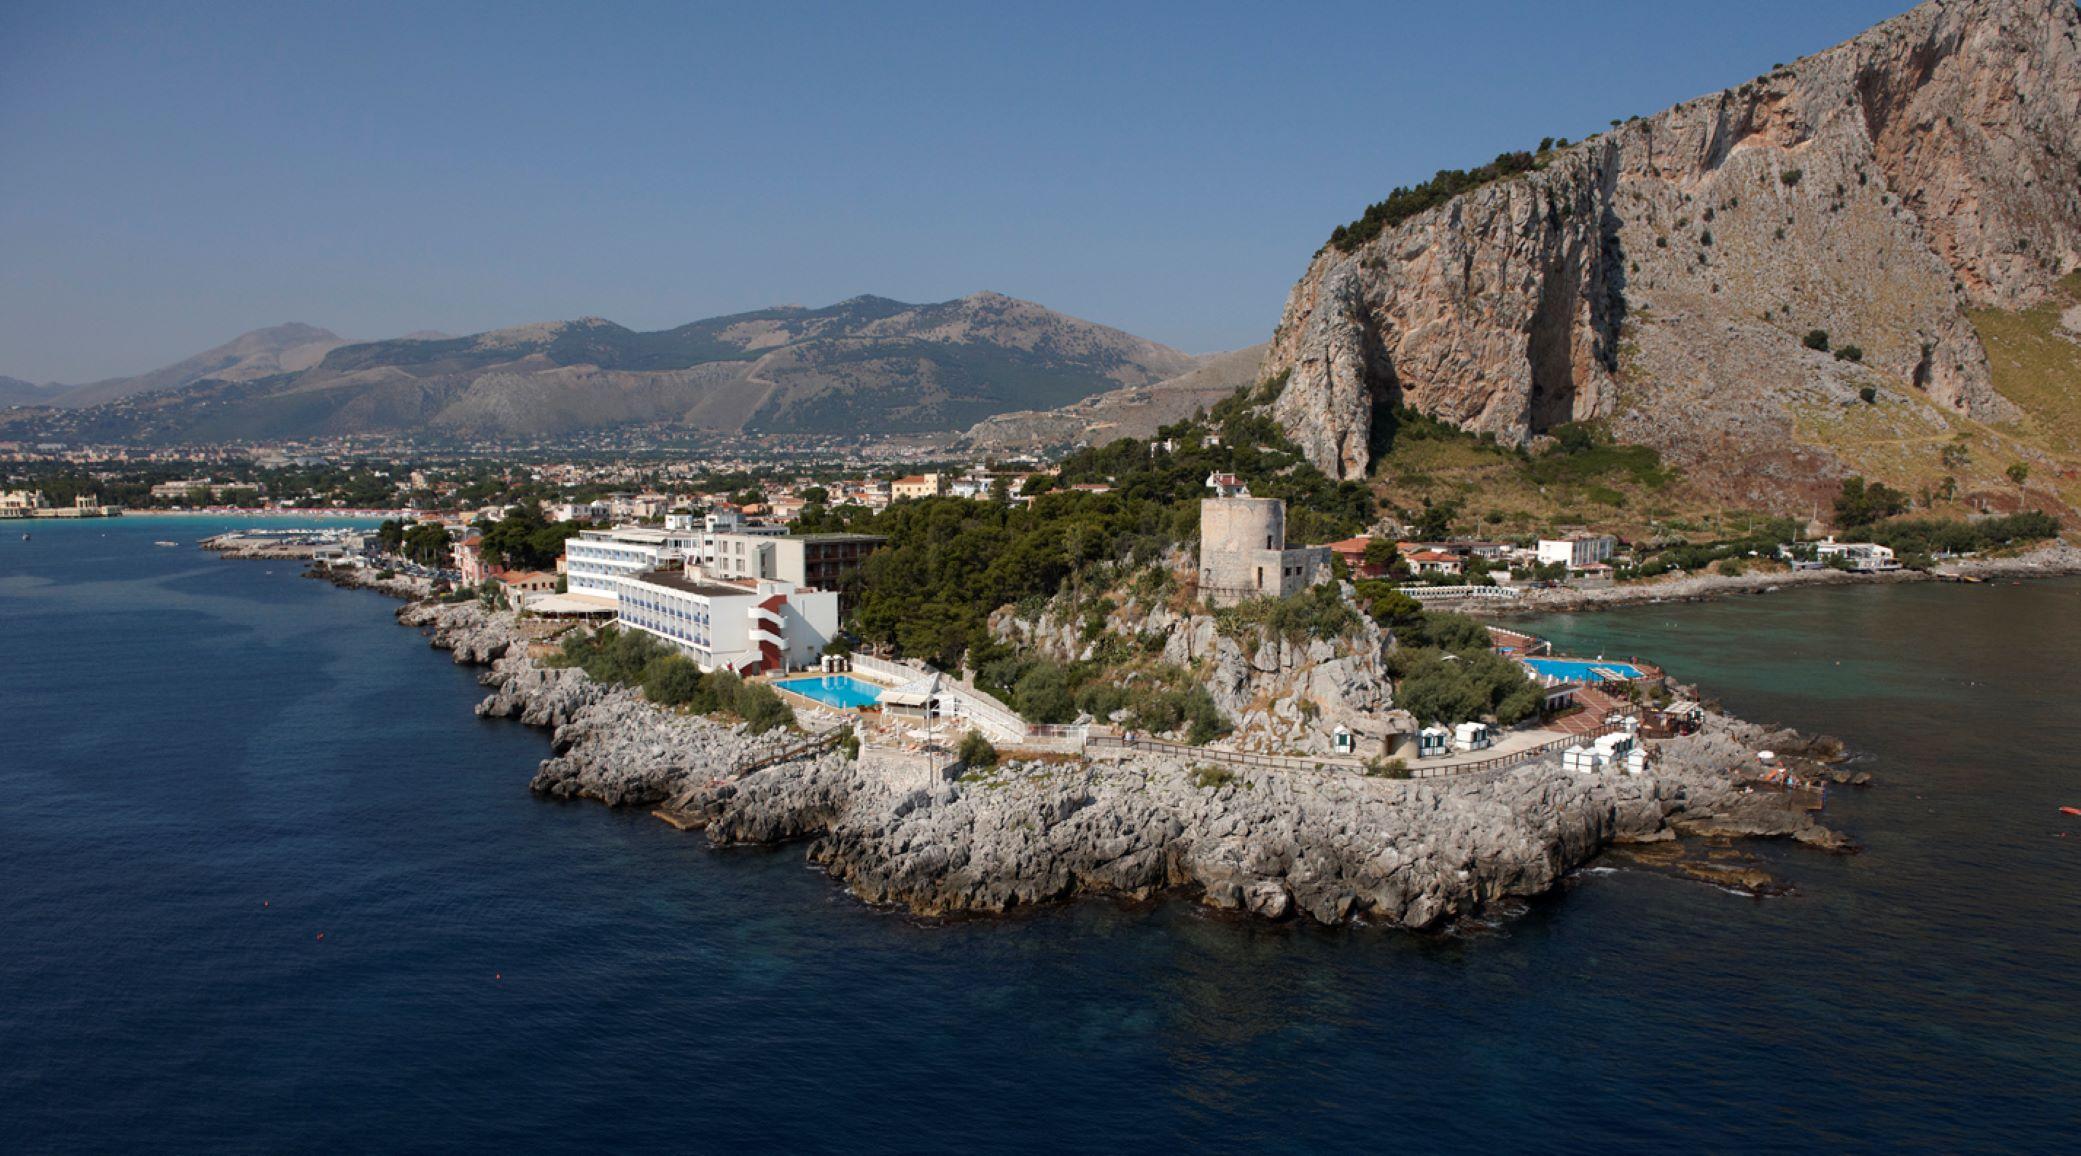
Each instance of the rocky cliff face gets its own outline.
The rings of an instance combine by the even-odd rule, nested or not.
[[[1400,402],[1469,428],[1520,442],[1565,421],[1605,417],[1623,438],[1652,445],[1706,474],[1766,489],[1817,464],[1795,442],[1793,424],[1802,409],[1846,405],[1864,389],[1919,394],[1943,411],[1993,421],[2011,415],[1964,309],[2031,304],[2081,263],[2081,21],[2071,0],[1934,0],[1849,42],[1743,84],[1544,155],[1538,170],[1478,187],[1349,248],[1325,247],[1292,292],[1259,376],[1289,375],[1274,412],[1315,463],[1340,478],[1364,475],[1374,406]],[[1810,330],[1826,331],[1833,351],[1854,344],[1862,361],[1805,346]]]

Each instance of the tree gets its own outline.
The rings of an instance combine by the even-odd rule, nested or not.
[[[1859,389],[1859,396],[1861,400],[1868,404],[1875,403],[1877,394],[1875,388],[1871,386],[1865,386]]]
[[[2024,487],[2030,475],[2030,468],[2027,463],[2019,461],[2010,465],[2005,472],[2011,482],[2020,488]]]
[[[1366,567],[1385,571],[1390,570],[1401,561],[1401,556],[1397,543],[1386,538],[1373,538],[1368,541],[1362,555],[1363,562]]]
[[[1434,504],[1426,497],[1424,507],[1411,528],[1420,540],[1434,541],[1446,538],[1450,534],[1452,521],[1458,510],[1458,504],[1450,501]]]
[[[1909,506],[1907,494],[1880,483],[1869,483],[1859,475],[1843,479],[1839,494],[1834,503],[1834,510],[1839,526],[1847,531],[1868,527],[1878,520],[1904,513]]]
[[[1841,346],[1835,353],[1836,360],[1861,363],[1863,356],[1863,352],[1859,346],[1852,344]]]
[[[1824,330],[1816,328],[1811,330],[1802,338],[1802,344],[1808,349],[1818,351],[1828,351],[1830,341],[1828,333]]]

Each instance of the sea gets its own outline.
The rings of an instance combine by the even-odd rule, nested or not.
[[[1031,1151],[2074,1152],[2081,1081],[2081,823],[2057,810],[2081,802],[2081,584],[1895,585],[1779,593],[1703,605],[1657,605],[1531,622],[1567,655],[1651,658],[1744,716],[1839,736],[1877,785],[1830,792],[1826,817],[1864,848],[1844,857],[1782,843],[1751,848],[1792,892],[1764,900],[1613,861],[1583,870],[1550,895],[1441,932],[1257,922],[1174,901],[1089,900],[1002,918],[930,922],[855,902],[792,847],[720,850],[637,811],[534,797],[526,782],[549,748],[544,731],[474,717],[475,675],[392,622],[390,600],[301,578],[294,563],[217,561],[192,543],[239,520],[132,518],[5,527],[0,554],[0,1146],[8,1152],[1026,1152]]]

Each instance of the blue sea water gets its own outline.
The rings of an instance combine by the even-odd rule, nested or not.
[[[2081,828],[2054,809],[2081,800],[2072,657],[2081,647],[2081,585],[1874,587],[1542,621],[1564,653],[1641,653],[1707,685],[1737,711],[1843,735],[1883,783],[1832,799],[1829,817],[1868,844],[1855,858],[1769,845],[1762,852],[1798,893],[1761,901],[1644,871],[1588,872],[1518,914],[1444,935],[1247,922],[1179,903],[1086,902],[1005,919],[932,924],[861,906],[804,863],[801,848],[718,851],[639,812],[541,800],[525,789],[547,737],[511,722],[474,719],[474,676],[390,621],[389,601],[296,578],[293,567],[152,548],[155,537],[191,541],[218,525],[133,519],[38,527],[0,543],[0,1148],[21,1152],[374,1150],[1189,1151],[2069,1151],[2081,1063]]]

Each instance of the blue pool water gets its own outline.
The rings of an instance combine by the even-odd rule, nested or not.
[[[877,701],[883,687],[849,674],[836,674],[781,680],[776,685],[792,692],[841,709],[853,709],[872,705]]]
[[[1623,679],[1641,678],[1644,672],[1629,663],[1619,661],[1554,658],[1527,658],[1522,660],[1536,672],[1544,676],[1586,683],[1600,683],[1608,679],[1599,670],[1616,672]]]

